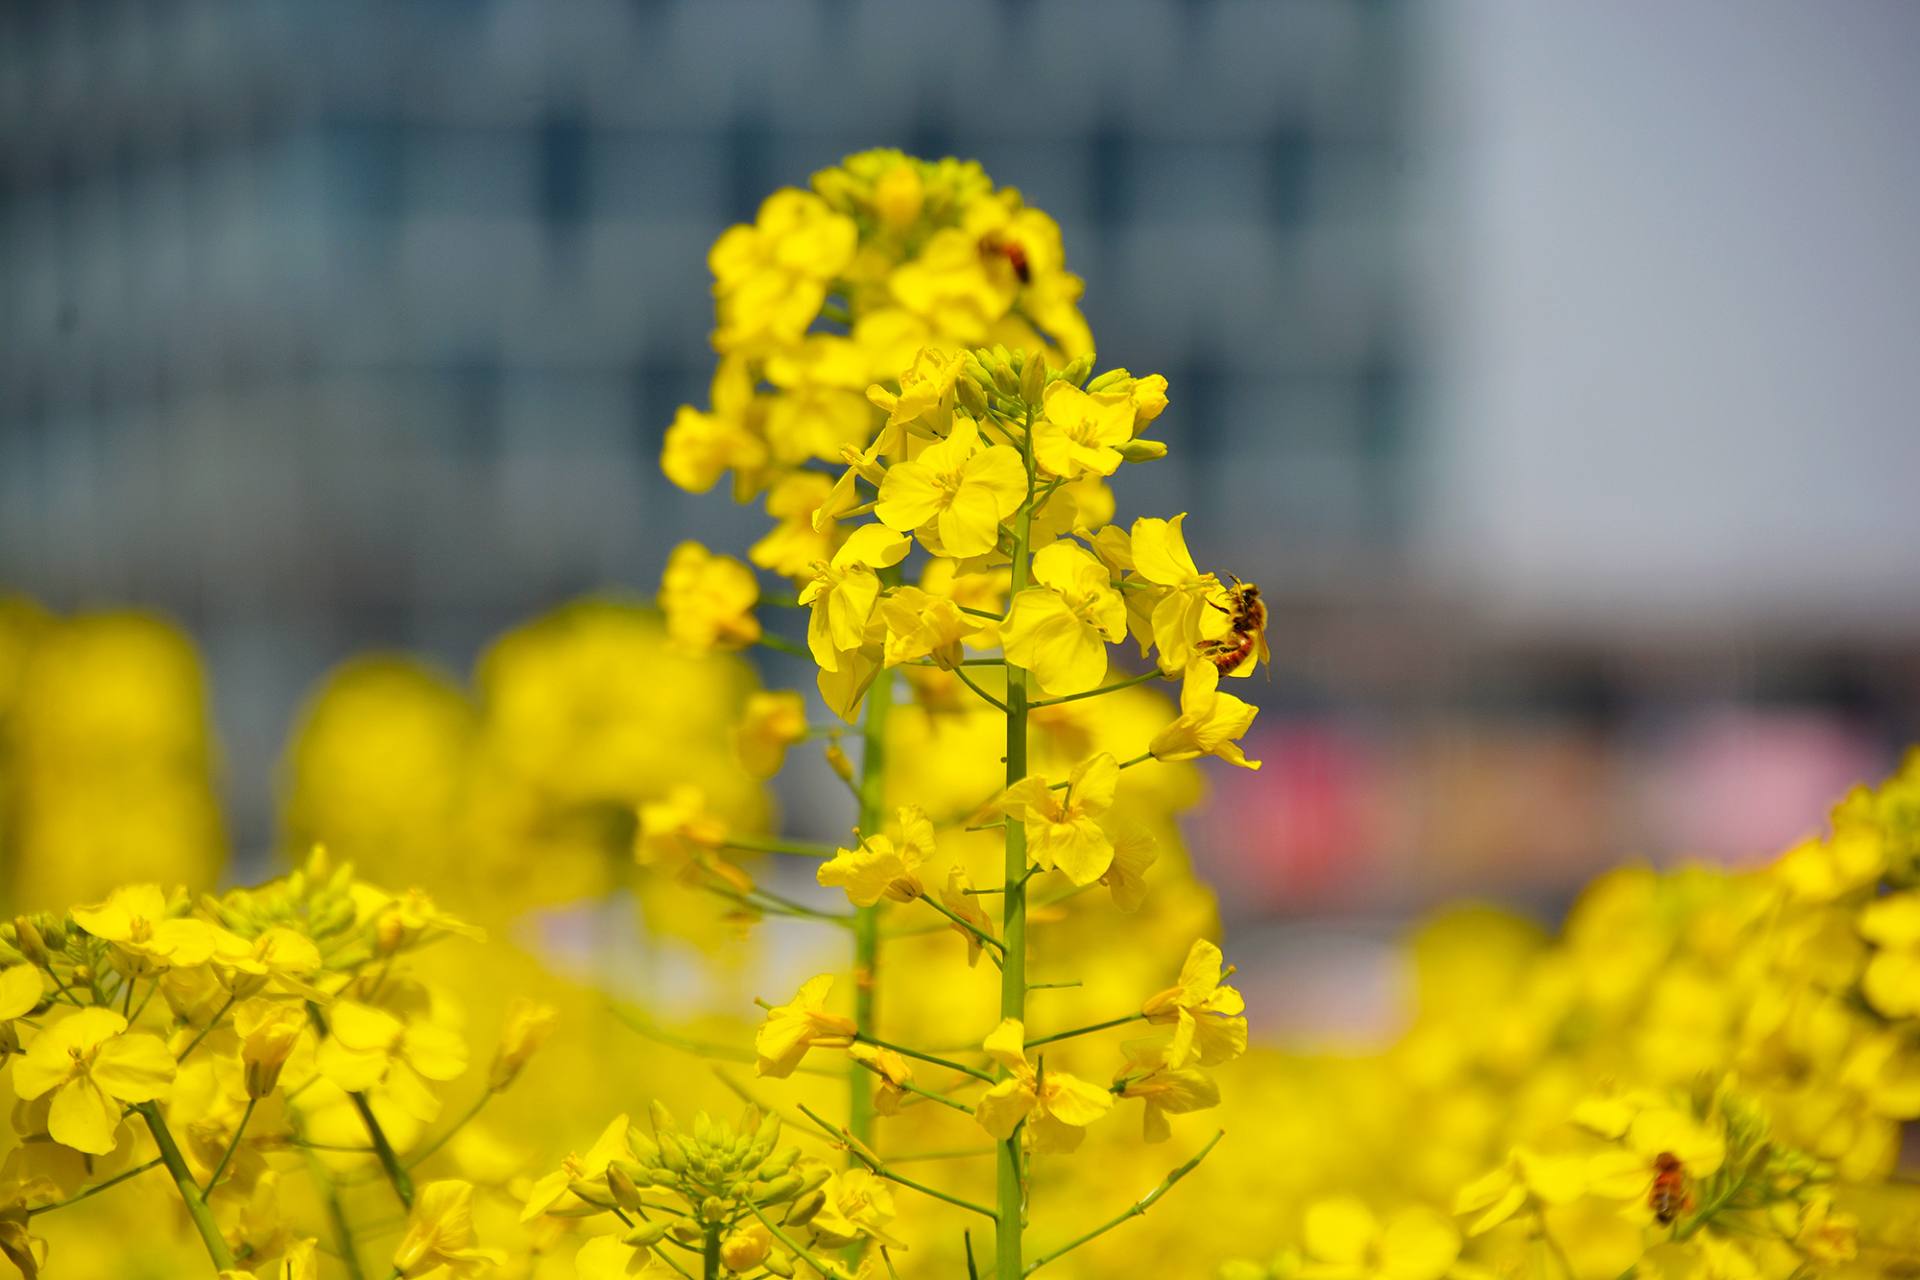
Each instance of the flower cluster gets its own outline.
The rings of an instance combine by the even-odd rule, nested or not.
[[[211,1260],[224,1276],[315,1277],[316,1237],[296,1213],[289,1181],[302,1175],[337,1209],[327,1251],[356,1261],[367,1240],[353,1235],[338,1197],[342,1186],[376,1175],[410,1216],[391,1257],[394,1272],[407,1277],[467,1274],[504,1255],[475,1247],[465,1209],[472,1187],[452,1180],[416,1188],[411,1175],[493,1095],[507,1088],[546,1035],[551,1013],[522,1005],[508,1022],[477,1098],[462,1118],[436,1132],[449,1086],[469,1072],[469,1047],[443,995],[408,974],[409,959],[436,940],[477,934],[419,892],[390,895],[316,852],[303,868],[270,884],[197,901],[151,884],[123,885],[97,904],[15,918],[0,929],[0,1053],[10,1060],[16,1142],[5,1167],[0,1249],[29,1278],[47,1261],[36,1218],[158,1168],[170,1179]]]
[[[1903,926],[1920,897],[1920,752],[1879,789],[1856,789],[1833,810],[1831,829],[1754,872],[1620,870],[1595,883],[1575,911],[1560,942],[1490,944],[1488,919],[1435,928],[1421,944],[1423,1007],[1418,1022],[1380,1065],[1414,1088],[1375,1087],[1426,1150],[1424,1165],[1405,1165],[1406,1132],[1394,1136],[1398,1176],[1351,1165],[1304,1203],[1299,1236],[1268,1264],[1235,1264],[1222,1275],[1241,1280],[1367,1265],[1432,1280],[1497,1272],[1605,1278],[1629,1275],[1779,1277],[1909,1266],[1920,1253],[1920,1193],[1894,1177],[1904,1127],[1920,1116],[1920,1025],[1910,970],[1914,934]],[[1455,1117],[1453,1134],[1422,1127],[1421,1109],[1440,1108]],[[1462,1135],[1458,1118],[1479,1106],[1487,1119]],[[1466,1177],[1477,1151],[1492,1167]]]

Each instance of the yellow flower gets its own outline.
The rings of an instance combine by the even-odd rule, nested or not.
[[[711,811],[705,791],[693,783],[680,783],[672,787],[664,799],[643,803],[638,810],[634,850],[636,863],[671,874],[685,874],[692,866],[715,867],[722,865],[710,855],[725,843],[730,832],[729,823]]]
[[[1043,868],[1062,870],[1075,885],[1091,884],[1107,872],[1114,857],[1113,841],[1094,819],[1113,806],[1120,771],[1112,754],[1103,751],[1075,766],[1065,789],[1054,790],[1042,776],[1031,775],[1004,791],[998,806],[1010,816],[1024,821],[1029,861]]]
[[[821,886],[842,887],[855,907],[873,907],[883,896],[897,902],[910,902],[922,896],[925,890],[915,872],[934,852],[934,827],[917,805],[902,808],[898,814],[899,840],[880,834],[861,840],[855,849],[837,848],[834,857],[818,866],[816,877]]]
[[[985,622],[962,612],[953,599],[932,594],[919,587],[904,586],[895,588],[880,603],[879,612],[887,631],[884,647],[885,664],[892,667],[930,654],[936,664],[949,671],[963,660],[962,642],[982,631]]]
[[[508,1007],[500,1042],[489,1074],[489,1090],[497,1092],[508,1087],[528,1060],[550,1037],[558,1019],[558,1013],[552,1006],[519,996]]]
[[[904,1247],[899,1240],[888,1234],[887,1227],[896,1215],[890,1187],[865,1168],[854,1168],[830,1177],[824,1187],[824,1204],[808,1225],[824,1242],[835,1246],[849,1244],[862,1237],[869,1237],[891,1247]]]
[[[996,1140],[1007,1140],[1024,1120],[1036,1151],[1070,1151],[1079,1145],[1086,1128],[1106,1114],[1114,1103],[1112,1092],[1068,1074],[1050,1070],[1042,1077],[1025,1056],[1023,1022],[1012,1018],[1004,1019],[982,1044],[985,1052],[1009,1072],[1009,1076],[993,1085],[976,1103],[975,1118]]]
[[[285,926],[271,926],[248,940],[222,930],[211,964],[235,996],[244,999],[266,989],[307,999],[323,999],[323,995],[310,980],[324,965],[318,947],[306,936]]]
[[[758,641],[762,628],[752,611],[758,599],[758,584],[749,566],[725,555],[715,555],[695,541],[681,542],[670,555],[658,596],[670,637],[690,651],[735,650]]]
[[[1435,1210],[1417,1206],[1393,1215],[1384,1225],[1362,1201],[1344,1196],[1318,1200],[1309,1206],[1303,1219],[1303,1243],[1310,1260],[1301,1267],[1300,1274],[1311,1280],[1436,1280],[1452,1269],[1460,1253],[1460,1234],[1452,1222]]]
[[[45,987],[39,968],[30,964],[19,964],[0,969],[0,1022],[10,1021],[28,1014],[39,1004],[45,993]]]
[[[258,1100],[269,1096],[276,1086],[284,1066],[310,1025],[303,1008],[291,1003],[254,999],[240,1004],[234,1011],[234,1028],[241,1038],[241,1057],[248,1097]]]
[[[1214,574],[1200,574],[1185,543],[1182,527],[1185,513],[1168,520],[1146,517],[1135,520],[1130,537],[1131,558],[1139,578],[1165,589],[1153,606],[1150,624],[1162,671],[1173,673],[1189,667],[1200,644],[1226,634],[1230,622],[1219,580]]]
[[[1002,522],[1020,508],[1027,495],[1027,475],[1019,452],[1005,445],[980,446],[977,430],[970,419],[960,418],[945,439],[925,447],[916,458],[891,465],[880,487],[874,515],[888,527],[905,532],[918,531],[921,542],[936,553],[961,559],[986,554],[998,544]]]
[[[116,1104],[149,1102],[163,1094],[175,1075],[175,1060],[158,1037],[142,1033],[126,1033],[127,1019],[107,1008],[89,1007],[77,1011],[42,1029],[13,1065],[14,1088],[21,1099],[30,1101],[52,1093],[47,1132],[56,1142],[80,1152],[103,1156],[113,1150],[122,1108]]]
[[[1920,891],[1907,891],[1881,897],[1867,904],[1859,914],[1859,933],[1878,946],[1861,977],[1861,990],[1873,1007],[1889,1018],[1911,1018],[1920,1015]]]
[[[1236,989],[1223,984],[1223,957],[1219,947],[1203,938],[1193,942],[1176,984],[1145,1001],[1142,1010],[1149,1022],[1159,1024],[1176,1024],[1165,1058],[1169,1067],[1180,1068],[1193,1059],[1206,1066],[1217,1065],[1245,1053],[1247,1038],[1244,1000]]]
[[[941,891],[941,903],[980,932],[977,934],[956,924],[952,927],[967,943],[969,968],[975,966],[984,945],[979,935],[995,936],[995,931],[991,920],[979,904],[979,896],[968,891],[973,887],[964,867],[956,864],[950,868],[947,884]]]
[[[1125,394],[1089,393],[1065,380],[1050,382],[1043,395],[1044,415],[1033,425],[1032,446],[1035,462],[1048,475],[1070,479],[1090,471],[1102,476],[1111,476],[1123,461],[1118,446],[1133,438],[1135,411],[1131,401]]]
[[[802,590],[798,603],[811,606],[808,634],[809,649],[823,671],[838,672],[843,655],[859,649],[865,642],[866,630],[881,588],[875,570],[898,563],[909,551],[910,539],[881,525],[871,523],[856,530],[827,563],[816,563],[812,580]]]
[[[1032,672],[1042,690],[1057,697],[1097,688],[1107,672],[1107,645],[1126,635],[1126,607],[1103,564],[1075,543],[1060,540],[1043,548],[1034,556],[1032,572],[1039,585],[1019,592],[1001,629],[1007,661]]]
[[[1149,1143],[1162,1143],[1172,1135],[1167,1116],[1212,1108],[1221,1102],[1218,1087],[1210,1077],[1195,1067],[1170,1067],[1167,1057],[1170,1041],[1162,1038],[1127,1042],[1122,1047],[1127,1062],[1118,1096],[1143,1100],[1143,1140]]]
[[[725,352],[763,341],[798,343],[821,309],[828,283],[851,263],[859,234],[853,221],[832,211],[817,195],[795,189],[781,189],[762,203],[754,224],[733,226],[716,241],[708,258],[715,280],[719,326],[714,335],[716,349]]]
[[[771,1008],[755,1039],[756,1075],[783,1078],[789,1076],[812,1046],[845,1047],[852,1043],[857,1031],[856,1024],[849,1018],[827,1012],[825,1004],[834,979],[829,975],[819,975],[804,983],[791,1003]]]
[[[951,415],[958,381],[966,365],[967,353],[931,346],[920,348],[909,367],[900,373],[898,393],[877,385],[868,388],[867,399],[889,415],[876,445],[876,451],[894,455],[903,449],[906,430],[917,425],[936,434],[945,434]]]
[[[789,578],[804,579],[810,575],[813,562],[831,557],[840,537],[832,517],[858,504],[850,502],[829,512],[830,501],[835,498],[836,486],[830,478],[817,471],[792,471],[775,482],[765,498],[766,513],[778,521],[775,527],[749,548],[748,559],[755,565]]]
[[[704,412],[683,404],[664,435],[661,459],[662,472],[678,487],[692,493],[707,493],[729,469],[746,473],[765,465],[766,445],[749,431],[740,418],[719,412]]]
[[[1109,889],[1116,906],[1124,912],[1135,912],[1144,903],[1147,891],[1145,874],[1158,858],[1157,843],[1152,833],[1136,824],[1121,822],[1111,834],[1114,850],[1112,862],[1101,880]]]
[[[748,695],[741,721],[734,731],[734,744],[741,763],[754,777],[767,778],[779,772],[789,747],[803,740],[807,732],[805,699],[798,691],[755,691]]]
[[[563,1159],[559,1168],[534,1182],[520,1217],[523,1224],[546,1214],[571,1215],[599,1212],[598,1207],[580,1199],[569,1189],[575,1182],[605,1178],[610,1163],[617,1159],[631,1160],[633,1156],[629,1134],[629,1116],[621,1114],[608,1124],[585,1155],[570,1153]]]
[[[465,1071],[468,1059],[467,1043],[456,1033],[421,1016],[407,1021],[389,1011],[353,1000],[341,998],[328,1007],[328,1034],[316,1054],[315,1067],[327,1080],[346,1092],[365,1092],[379,1085],[398,1108],[424,1122],[437,1116],[441,1103],[424,1081],[450,1082]]]
[[[880,1115],[896,1115],[914,1075],[905,1057],[894,1050],[862,1042],[857,1042],[848,1047],[849,1057],[871,1070],[882,1081],[875,1093],[875,1109]]]
[[[1188,666],[1183,677],[1180,715],[1151,739],[1148,751],[1160,761],[1180,761],[1211,754],[1239,767],[1258,770],[1261,762],[1248,760],[1235,740],[1247,733],[1259,709],[1234,696],[1219,691],[1220,673],[1213,663],[1199,659]]]
[[[104,903],[72,909],[73,921],[92,935],[114,944],[119,951],[133,958],[141,971],[177,966],[190,967],[208,962],[219,944],[221,931],[202,920],[175,917],[162,890],[154,884],[137,884],[114,889]]]
[[[433,1275],[436,1280],[450,1280],[482,1274],[490,1267],[504,1264],[505,1256],[499,1251],[474,1247],[475,1234],[472,1222],[472,1185],[463,1181],[448,1180],[432,1182],[419,1189],[402,1238],[393,1255],[392,1267],[399,1276],[409,1278]]]

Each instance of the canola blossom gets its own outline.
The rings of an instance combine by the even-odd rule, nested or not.
[[[0,1190],[0,1257],[23,1275],[180,1274],[231,1280],[518,1280],[1178,1276],[1244,1280],[1770,1280],[1909,1275],[1920,1269],[1920,1191],[1900,1164],[1903,1135],[1920,1115],[1920,759],[1835,808],[1830,830],[1749,871],[1621,869],[1593,884],[1557,938],[1487,909],[1443,914],[1409,940],[1410,1022],[1391,1044],[1335,1056],[1263,1045],[1177,826],[1209,767],[1259,768],[1242,747],[1257,710],[1230,691],[1268,658],[1267,612],[1256,585],[1193,558],[1184,514],[1123,512],[1127,476],[1179,446],[1154,436],[1179,388],[1097,362],[1058,226],[972,164],[866,151],[777,194],[713,245],[715,371],[706,406],[679,409],[660,457],[673,484],[760,506],[767,531],[737,549],[680,543],[661,567],[657,614],[620,600],[581,601],[502,636],[467,683],[402,658],[356,660],[330,677],[303,714],[287,756],[283,826],[294,869],[257,887],[216,892],[198,670],[168,630],[130,617],[59,621],[25,605],[0,608],[0,794],[32,800],[18,839],[33,858],[62,832],[97,831],[113,877],[10,868],[22,912],[0,926],[0,1077],[15,1103]],[[817,844],[775,829],[764,781],[822,758],[841,833]],[[39,762],[53,754],[137,776],[151,831],[64,794]],[[652,989],[694,969],[700,1006]],[[758,656],[812,688],[760,687]],[[612,925],[638,919],[637,951]]]

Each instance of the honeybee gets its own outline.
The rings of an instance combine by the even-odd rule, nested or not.
[[[1202,644],[1201,651],[1223,675],[1231,674],[1243,668],[1249,661],[1270,662],[1270,654],[1265,635],[1268,613],[1257,586],[1234,577],[1225,592],[1228,603],[1209,602],[1229,616],[1227,634]]]
[[[982,253],[999,255],[1006,260],[1022,285],[1030,284],[1031,280],[1031,266],[1025,249],[1019,243],[1001,238],[998,233],[990,233],[980,241]]]
[[[1669,1225],[1680,1215],[1694,1207],[1682,1161],[1672,1152],[1660,1152],[1654,1160],[1655,1174],[1648,1197],[1648,1205],[1660,1225]]]

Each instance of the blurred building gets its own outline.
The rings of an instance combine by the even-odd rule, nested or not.
[[[676,493],[657,475],[657,446],[677,403],[703,401],[711,363],[705,247],[769,192],[866,145],[975,156],[1061,220],[1104,358],[1171,377],[1178,460],[1129,495],[1142,509],[1207,507],[1206,549],[1243,564],[1376,553],[1401,527],[1408,360],[1400,257],[1403,57],[1395,5],[1119,0],[962,5],[871,0],[549,4],[539,0],[91,3],[18,0],[0,7],[0,581],[64,604],[94,599],[148,602],[182,616],[209,648],[242,838],[266,835],[264,771],[299,693],[336,656],[374,644],[424,648],[463,666],[483,635],[571,593],[610,584],[650,591],[671,540],[752,527],[756,516]]]
[[[1195,829],[1245,909],[1397,910],[1444,893],[1487,888],[1552,904],[1597,863],[1634,852],[1740,856],[1811,825],[1837,779],[1873,772],[1920,729],[1920,438],[1911,336],[1920,332],[1920,153],[1907,142],[1920,100],[1920,7],[1862,0],[1840,17],[1785,0],[1723,6],[1363,0],[382,0],[12,0],[0,6],[0,583],[67,607],[95,600],[154,604],[184,619],[208,652],[237,841],[257,850],[271,833],[270,768],[301,692],[347,652],[404,645],[462,669],[487,636],[576,592],[613,585],[646,594],[677,537],[733,541],[761,517],[665,485],[655,455],[676,404],[706,398],[709,242],[772,190],[867,145],[973,156],[1060,219],[1104,361],[1169,375],[1171,460],[1127,475],[1127,510],[1187,511],[1200,560],[1261,581],[1276,609],[1274,678],[1251,682],[1268,771],[1222,782],[1223,822]]]

